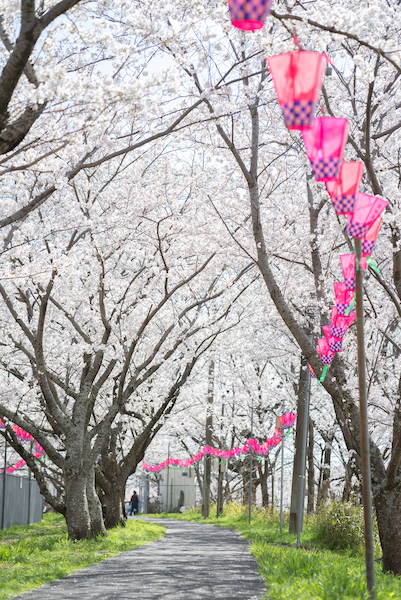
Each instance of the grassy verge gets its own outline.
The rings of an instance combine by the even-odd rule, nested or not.
[[[49,582],[66,576],[79,569],[86,567],[122,552],[153,541],[163,536],[165,529],[161,526],[129,519],[125,528],[121,527],[108,531],[108,537],[74,542],[68,541],[65,520],[58,514],[46,514],[41,523],[23,527],[14,527],[0,531],[0,600],[7,599]]]
[[[218,520],[214,515],[204,521],[198,508],[181,515],[169,515],[169,518],[176,518],[212,524],[238,530],[243,536],[251,541],[251,550],[258,563],[260,572],[266,583],[267,589],[266,600],[368,600],[366,586],[363,546],[336,550],[330,549],[330,540],[323,541],[318,534],[316,521],[312,520],[306,524],[302,536],[302,549],[296,550],[296,536],[288,533],[288,522],[284,527],[281,536],[279,530],[279,519],[277,514],[272,515],[266,511],[253,511],[251,526],[249,526],[247,510],[237,505],[229,505]],[[380,560],[376,560],[376,600],[401,600],[401,578],[382,573]],[[376,559],[380,557],[380,550],[377,546]]]

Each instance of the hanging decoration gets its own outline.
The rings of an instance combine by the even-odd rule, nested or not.
[[[354,209],[355,202],[358,196],[360,184],[362,179],[363,169],[363,163],[358,161],[351,162],[343,162],[340,166],[338,179],[332,180],[327,180],[325,185],[330,196],[337,215],[352,213]]]
[[[353,213],[348,214],[347,227],[347,234],[355,238],[361,239],[365,236],[375,220],[380,216],[381,212],[385,209],[388,204],[388,202],[380,198],[368,195],[360,192],[356,200]]]
[[[327,325],[322,327],[323,332],[329,345],[330,350],[335,353],[337,352],[341,352],[342,350],[342,338],[337,337],[331,334],[330,331],[331,326]]]
[[[308,362],[308,365],[310,373],[311,378],[312,378],[316,379],[317,377],[312,368],[310,364]]]
[[[231,22],[234,27],[246,31],[254,31],[263,27],[265,21],[271,10],[272,0],[228,0]]]
[[[274,85],[279,104],[282,110],[286,127],[290,130],[303,130],[311,127],[314,118],[315,108],[322,85],[323,77],[329,58],[324,54],[307,51],[295,51],[272,56],[266,60]]]
[[[17,425],[12,425],[12,428],[18,438],[22,440],[35,441],[35,452],[33,455],[33,457],[39,460],[46,454],[43,448],[34,439],[32,435],[25,431]],[[20,460],[20,461],[13,465],[6,468],[6,473],[11,473],[27,465],[24,460]],[[2,420],[0,418],[0,429],[5,429],[5,426]],[[0,472],[4,472],[4,469],[1,469]]]
[[[34,439],[32,435],[25,431],[20,427],[17,425],[12,425],[12,428],[15,433],[19,439],[28,440],[33,441]],[[5,429],[5,426],[2,420],[0,418],[0,429]]]
[[[373,223],[370,227],[366,234],[362,239],[362,251],[364,255],[370,256],[372,252],[378,236],[379,232],[381,227],[382,219],[380,215]]]
[[[355,291],[355,254],[348,254],[344,255],[340,255],[340,260],[345,282],[345,286],[347,290]],[[366,258],[362,256],[361,261],[361,267],[364,272],[367,268]]]
[[[152,466],[144,462],[142,464],[142,468],[150,472],[158,472],[169,466],[174,467],[183,467],[188,468],[202,459],[205,455],[209,455],[215,457],[228,459],[246,454],[252,449],[253,453],[262,456],[268,455],[270,449],[276,446],[281,442],[282,436],[282,430],[289,429],[294,425],[297,415],[294,413],[286,413],[281,417],[279,417],[281,424],[281,419],[284,419],[280,429],[276,427],[272,438],[268,438],[263,444],[259,444],[256,439],[252,438],[248,439],[243,447],[236,447],[229,450],[224,450],[216,449],[206,446],[197,454],[193,458],[187,459],[178,459],[170,458],[157,465]]]
[[[328,342],[326,338],[320,338],[317,340],[318,346],[318,350],[321,357],[322,363],[325,365],[330,365],[333,359],[335,353],[330,349]]]
[[[26,466],[26,462],[25,460],[21,460],[19,461],[13,465],[6,468],[6,473],[10,474],[11,473]],[[35,443],[35,451],[33,455],[34,459],[41,460],[46,454],[43,448],[36,442]],[[3,471],[4,469],[0,470]]]
[[[345,282],[336,282],[333,284],[334,288],[335,300],[338,314],[341,315],[345,314],[348,308],[353,304],[354,298],[354,292],[346,288]]]
[[[297,416],[295,413],[289,412],[285,412],[282,416],[278,417],[279,424],[280,426],[276,429],[280,430],[287,429],[293,427],[294,424]]]
[[[323,181],[337,178],[344,150],[348,135],[348,122],[346,118],[326,117],[314,119],[311,128],[302,130],[302,134],[306,152],[311,163],[314,174],[317,181]]]
[[[332,309],[331,318],[330,335],[334,336],[338,338],[342,339],[346,332],[356,319],[356,313],[352,312],[348,315],[338,315],[336,305]]]

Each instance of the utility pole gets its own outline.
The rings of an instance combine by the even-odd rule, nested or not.
[[[4,455],[4,461],[3,476],[3,480],[2,501],[2,519],[1,526],[2,524],[2,529],[4,529],[5,513],[5,509],[6,487],[6,480],[7,458],[7,441],[5,438]]]
[[[214,361],[212,358],[209,363],[208,384],[207,406],[206,421],[206,446],[212,446],[212,427],[213,423],[212,416],[212,407],[214,399]],[[210,454],[205,454],[204,459],[204,492],[203,515],[204,518],[208,518],[210,513],[210,495],[211,473],[211,459]]]
[[[303,425],[305,421],[304,416],[305,404],[306,396],[308,396],[308,406],[310,389],[308,376],[309,372],[306,358],[302,356],[301,361],[301,366],[299,378],[299,386],[297,408],[297,419],[295,441],[295,449],[293,471],[290,509],[289,532],[295,534],[298,530],[298,519],[302,521],[303,515],[298,513],[300,502],[299,496],[300,490],[300,482],[302,459],[301,455],[302,451],[302,443],[304,436]]]
[[[300,541],[303,522],[305,487],[306,457],[306,452],[308,432],[309,413],[310,391],[310,376],[309,367],[306,370],[306,379],[302,427],[301,454],[299,481],[299,489],[297,519],[297,549],[300,549]]]
[[[281,446],[281,479],[280,502],[280,534],[282,533],[283,527],[283,504],[284,482],[284,458],[285,436],[285,432],[281,428],[281,435],[282,439]],[[283,415],[285,411],[283,402]]]
[[[218,472],[218,479],[217,500],[216,517],[218,518],[220,513],[222,509],[223,483],[223,476],[225,469],[222,469],[222,460],[220,457],[219,461]],[[222,407],[220,429],[221,433],[223,429],[223,422],[225,406],[223,402]]]
[[[362,245],[360,239],[354,239],[355,245],[356,262],[355,266],[356,284],[355,290],[356,300],[357,326],[358,366],[360,410],[360,428],[363,493],[364,518],[365,528],[365,558],[366,566],[367,586],[371,600],[376,597],[375,588],[374,556],[373,537],[372,504],[370,453],[368,423],[365,360],[364,325],[363,302],[363,271],[361,268]]]
[[[249,507],[248,522],[250,526],[251,520],[252,496],[252,468],[253,450],[251,445],[250,452],[250,475],[249,480],[250,478],[249,489]],[[251,438],[253,438],[253,427],[254,407],[254,400],[252,395],[251,421]]]
[[[168,515],[168,503],[169,485],[169,468],[170,450],[170,441],[168,444],[168,456],[167,475],[167,484],[165,490],[166,488],[166,515]]]

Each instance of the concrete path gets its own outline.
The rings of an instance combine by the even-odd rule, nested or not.
[[[41,587],[17,597],[13,600],[58,600],[71,599],[82,600],[261,600],[266,590],[246,541],[242,540],[239,534],[228,529],[184,521],[164,519],[145,519],[165,526],[167,530],[165,537],[150,544],[122,554],[77,572],[66,578]]]

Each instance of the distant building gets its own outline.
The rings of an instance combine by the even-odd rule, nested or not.
[[[195,505],[195,472],[192,467],[186,468],[170,468],[163,469],[160,473],[160,510],[163,512],[171,512],[188,508]]]

